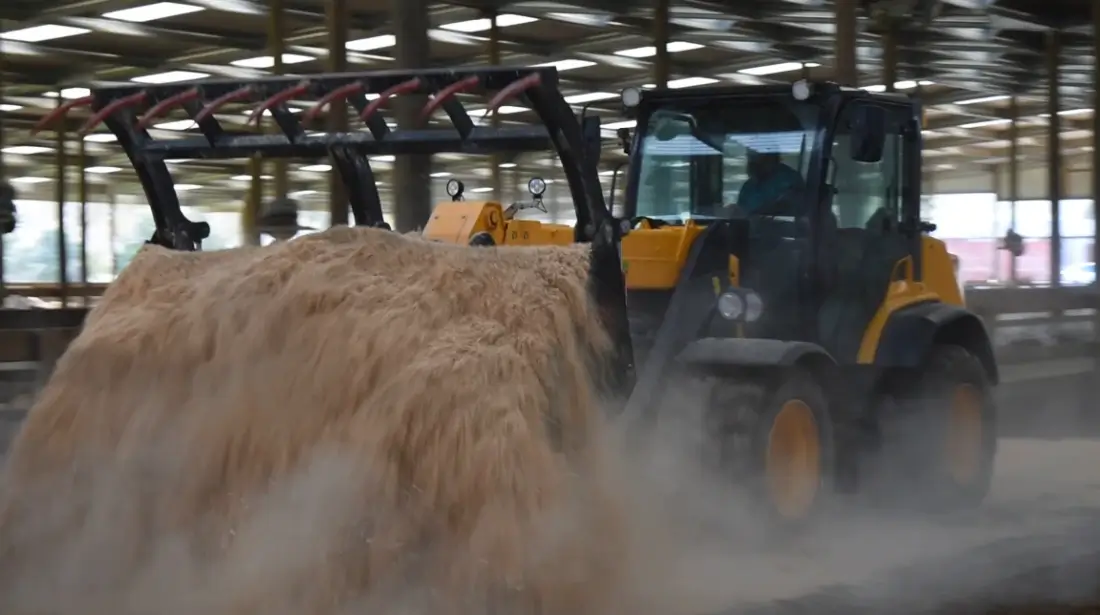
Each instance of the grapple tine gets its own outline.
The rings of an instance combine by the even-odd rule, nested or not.
[[[485,113],[488,115],[494,112],[507,101],[518,96],[523,92],[541,83],[541,77],[538,73],[534,73],[515,81],[499,91],[490,101]]]
[[[365,121],[387,102],[392,97],[399,94],[404,94],[416,91],[420,87],[421,83],[420,78],[413,78],[389,88],[380,94],[379,97],[366,106],[360,115],[360,119]]]
[[[342,100],[353,94],[359,93],[366,88],[366,84],[360,81],[356,81],[334,89],[322,97],[303,115],[302,119],[303,123],[311,122],[320,111],[337,100]]]
[[[164,116],[167,112],[173,108],[195,100],[201,98],[202,93],[199,87],[192,88],[174,95],[161,101],[148,110],[138,121],[138,127],[144,129],[154,120]]]
[[[224,105],[248,99],[256,92],[256,88],[250,85],[242,87],[218,97],[204,106],[194,117],[195,122],[199,123],[211,116]]]
[[[53,124],[56,121],[64,116],[74,108],[82,106],[89,106],[94,103],[94,96],[87,96],[68,101],[57,107],[38,121],[31,129],[30,134],[34,135]]]
[[[305,93],[310,89],[310,81],[303,81],[297,85],[287,88],[268,98],[255,108],[249,118],[248,124],[258,123],[264,112],[295,97]]]
[[[457,81],[442,89],[433,97],[428,102],[421,111],[421,119],[424,120],[428,118],[441,106],[450,98],[462,92],[466,91],[479,85],[481,80],[478,76],[471,76],[464,79]]]
[[[78,132],[78,135],[83,136],[90,132],[112,114],[121,109],[141,104],[147,99],[147,92],[143,90],[115,100],[106,105],[89,119],[81,128]]]
[[[35,128],[40,130],[75,106],[90,105],[92,118],[80,132],[104,122],[136,170],[154,216],[156,243],[193,250],[208,231],[187,219],[175,194],[166,161],[185,159],[221,159],[253,156],[319,158],[343,151],[353,163],[375,155],[453,152],[485,153],[495,151],[556,151],[577,213],[576,240],[590,241],[593,230],[608,221],[605,202],[587,152],[599,149],[599,134],[582,128],[558,86],[558,71],[553,67],[488,67],[484,68],[392,70],[251,79],[212,79],[166,86],[139,84],[96,85],[88,98],[62,101]],[[456,96],[465,91],[490,92],[489,110],[497,113],[502,102],[520,93],[542,125],[477,126]],[[424,126],[407,126],[392,135],[380,112],[394,96],[407,94],[426,96],[411,110],[426,116],[444,110],[454,130],[439,130]],[[225,128],[215,117],[225,104],[248,104],[251,122],[271,112],[282,134],[261,134]],[[321,119],[321,111],[343,98],[369,130],[308,131],[303,129],[302,118]],[[372,225],[381,207],[377,196],[356,187],[367,183],[368,164],[340,172],[348,188],[349,205]],[[174,135],[171,139],[145,133],[140,127],[171,110],[177,104],[198,124],[200,134]],[[302,114],[287,115],[285,101],[299,94],[309,108]],[[366,92],[380,92],[373,100],[366,100]]]

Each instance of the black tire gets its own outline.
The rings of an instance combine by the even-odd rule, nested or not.
[[[748,489],[753,507],[772,524],[785,529],[806,525],[818,517],[831,503],[833,493],[835,454],[834,427],[828,407],[827,397],[818,382],[808,373],[798,369],[785,372],[770,390],[757,388],[755,394],[746,392],[745,385],[723,382],[717,384],[712,399],[712,409],[736,424],[736,428],[724,427],[722,465],[724,472],[732,472],[736,480]],[[795,456],[805,454],[809,456],[806,462],[798,463],[802,470],[816,473],[816,482],[790,486],[797,494],[782,495],[783,468],[777,466],[797,459],[775,448],[781,445],[776,428],[790,433],[791,425],[801,432],[807,426],[813,429],[812,440],[803,440],[786,452]],[[811,424],[803,423],[808,418]],[[779,425],[781,415],[785,417]]]
[[[484,247],[492,247],[496,245],[495,240],[491,234],[487,232],[479,232],[474,234],[469,241],[469,246]]]
[[[991,487],[997,448],[997,413],[986,371],[980,360],[963,347],[943,344],[934,346],[925,364],[911,381],[899,385],[895,404],[881,416],[882,444],[880,459],[886,470],[880,492],[897,504],[928,512],[946,512],[975,507],[983,502]]]

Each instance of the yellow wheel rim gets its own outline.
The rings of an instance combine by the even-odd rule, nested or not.
[[[819,430],[812,411],[806,403],[797,399],[786,401],[776,416],[769,433],[766,456],[766,474],[769,493],[773,504],[780,515],[787,518],[803,518],[812,507],[821,483],[821,446]]]
[[[976,480],[980,472],[983,435],[982,413],[983,405],[982,396],[975,386],[968,384],[957,386],[952,395],[947,437],[947,467],[952,478],[958,485],[968,485]]]

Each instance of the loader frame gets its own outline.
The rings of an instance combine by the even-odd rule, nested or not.
[[[578,121],[558,88],[557,69],[546,67],[452,70],[385,71],[268,78],[256,80],[210,80],[161,85],[124,85],[93,88],[88,96],[66,102],[36,124],[33,132],[49,127],[76,107],[89,107],[92,114],[79,132],[84,135],[102,124],[115,136],[135,169],[149,201],[156,228],[151,243],[182,250],[198,250],[210,227],[190,220],[182,212],[166,160],[250,157],[254,155],[270,158],[329,156],[347,191],[354,222],[361,226],[385,227],[380,200],[368,156],[409,154],[517,152],[553,149],[559,156],[578,216],[577,241],[591,241],[599,225],[610,220],[596,171],[600,137],[598,117]],[[539,117],[542,125],[514,127],[479,126],[456,95],[463,93],[496,92],[487,105],[486,116],[511,99],[523,99]],[[255,103],[249,122],[257,122],[268,112],[280,131],[270,134],[227,129],[215,116],[224,106],[235,103]],[[325,106],[349,104],[366,131],[330,132],[307,131],[307,126]],[[429,95],[419,115],[418,127],[389,128],[382,110],[394,97]],[[154,139],[149,130],[152,123],[179,108],[196,124],[202,136],[173,139]],[[315,105],[298,118],[286,104],[293,99],[312,99]],[[428,128],[427,121],[440,108],[449,117],[452,128]]]

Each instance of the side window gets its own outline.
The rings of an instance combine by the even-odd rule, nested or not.
[[[901,218],[901,203],[903,172],[903,139],[900,125],[889,115],[891,122],[888,126],[882,159],[875,163],[864,163],[853,160],[850,155],[850,111],[842,115],[834,141],[830,163],[833,171],[832,184],[836,191],[833,201],[833,211],[837,218],[839,228],[860,228],[881,232],[891,221],[898,222]]]
[[[691,156],[653,139],[651,143],[647,143],[647,151],[642,160],[641,179],[639,189],[637,209],[638,215],[663,216],[686,213],[691,211]]]

